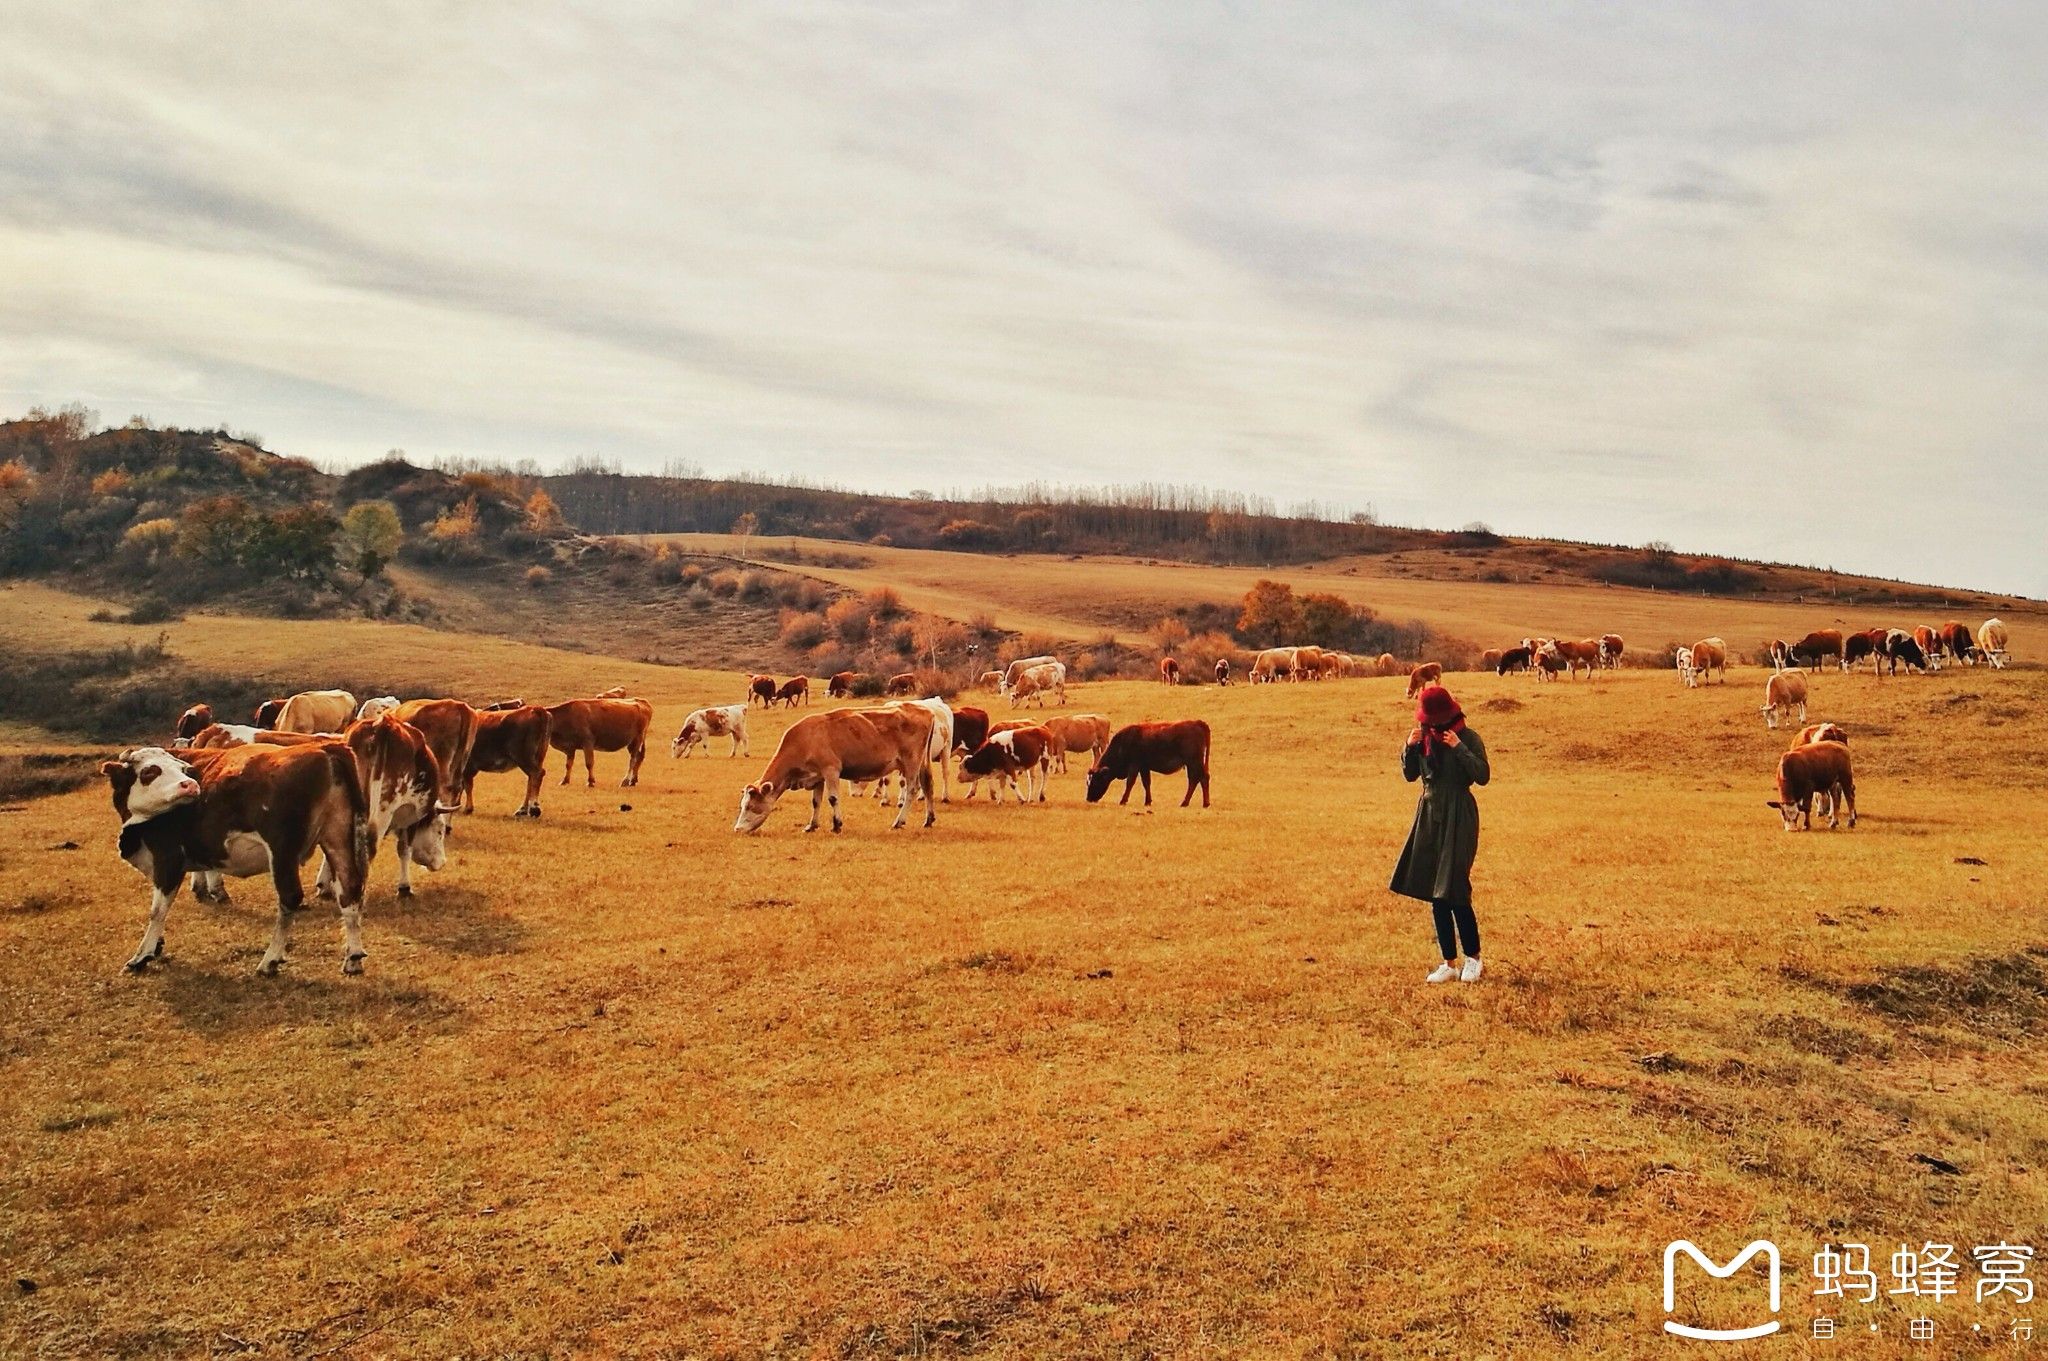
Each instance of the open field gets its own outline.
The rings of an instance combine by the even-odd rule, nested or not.
[[[755,550],[794,543],[810,555],[857,555],[870,561],[861,568],[767,562],[763,564],[857,589],[891,586],[913,607],[964,621],[986,612],[1003,628],[1077,640],[1113,631],[1121,641],[1138,642],[1163,612],[1197,601],[1235,603],[1262,576],[1293,582],[1298,591],[1329,591],[1395,621],[1420,620],[1447,637],[1464,639],[1481,648],[1509,644],[1529,635],[1583,637],[1609,631],[1621,633],[1631,649],[1652,650],[1717,634],[1745,654],[1773,636],[1798,637],[1815,628],[1941,623],[1940,611],[1925,607],[1842,606],[1822,598],[1800,603],[1678,595],[1583,583],[1443,581],[1432,575],[1401,575],[1402,562],[1384,557],[1347,558],[1310,566],[1262,569],[1100,557],[1014,556],[879,547],[780,537],[752,542]],[[2048,611],[2037,602],[1990,604],[2012,628],[2015,659],[2048,661]],[[677,543],[695,552],[737,554],[741,541],[727,534],[643,535],[636,541]],[[1956,611],[1973,629],[1989,615]]]
[[[1851,727],[1863,824],[1788,837],[1762,803],[1782,737],[1757,718],[1762,672],[1738,667],[1729,686],[1685,692],[1668,673],[1620,673],[1579,684],[1453,677],[1495,760],[1476,880],[1490,973],[1478,987],[1422,988],[1433,953],[1426,909],[1382,890],[1413,806],[1396,764],[1409,713],[1398,681],[1173,690],[1135,682],[1075,686],[1074,706],[1115,718],[1201,716],[1215,725],[1215,807],[1181,810],[1173,777],[1151,811],[1083,804],[1077,768],[1042,807],[941,806],[938,828],[889,833],[872,805],[854,806],[845,835],[804,836],[792,801],[754,838],[729,833],[739,784],[759,772],[789,714],[757,715],[752,759],[650,757],[640,789],[547,787],[539,824],[510,821],[517,776],[484,777],[446,869],[400,905],[383,855],[367,904],[367,976],[344,980],[332,914],[302,913],[284,978],[254,977],[271,906],[255,880],[225,910],[179,901],[162,969],[122,976],[145,915],[144,882],[112,855],[113,818],[101,787],[29,803],[0,827],[0,1266],[37,1286],[0,1308],[0,1355],[498,1355],[1630,1355],[1656,1345],[1662,1244],[1683,1235],[1722,1255],[1758,1235],[1784,1247],[1788,1331],[1813,1314],[1805,1264],[1820,1241],[2037,1241],[2045,1214],[2048,931],[2038,888],[2048,870],[2048,674],[2033,669],[1893,679],[1818,676],[1813,714]],[[550,699],[620,682],[655,700],[662,745],[689,706],[738,698],[741,679],[389,625],[195,618],[168,627],[181,658],[286,676],[332,669],[415,677],[419,692]],[[155,633],[84,621],[91,602],[19,585],[0,594],[0,639],[49,649]],[[1925,1355],[1893,1299],[1834,1312],[1887,1330],[1855,1355]],[[2029,1311],[1975,1305],[1966,1294],[1933,1310],[1948,1330]]]

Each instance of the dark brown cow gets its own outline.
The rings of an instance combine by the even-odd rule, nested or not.
[[[1816,796],[1829,796],[1828,818],[1830,827],[1839,826],[1839,812],[1845,804],[1852,829],[1857,821],[1854,786],[1849,748],[1842,742],[1820,741],[1794,747],[1781,755],[1777,775],[1777,798],[1766,803],[1780,812],[1784,831],[1793,831],[1801,825],[1810,830],[1812,823],[1812,805]]]
[[[1939,634],[1940,647],[1953,658],[1966,663],[1973,663],[1978,655],[1974,636],[1968,626],[1958,621],[1949,621],[1942,625]]]
[[[1624,641],[1621,635],[1609,633],[1601,636],[1598,641],[1600,662],[1605,667],[1612,669],[1620,667],[1624,647]]]
[[[1887,630],[1883,628],[1873,628],[1846,635],[1843,639],[1843,650],[1840,665],[1841,670],[1846,673],[1858,662],[1867,658],[1871,660],[1874,675],[1878,668],[1878,659],[1882,653]]]
[[[1170,686],[1179,684],[1181,677],[1181,669],[1177,660],[1171,657],[1166,657],[1161,660],[1159,668],[1162,682]]]
[[[1120,805],[1128,802],[1134,783],[1143,780],[1146,806],[1151,804],[1151,773],[1169,774],[1186,769],[1188,785],[1181,807],[1187,807],[1199,785],[1205,809],[1210,805],[1210,778],[1209,761],[1211,738],[1209,725],[1200,719],[1174,722],[1144,722],[1128,725],[1115,733],[1099,762],[1088,772],[1087,801],[1096,804],[1116,778],[1126,781]]]
[[[651,703],[643,699],[578,699],[550,706],[550,745],[567,756],[562,784],[568,785],[578,751],[583,755],[588,787],[595,788],[594,753],[626,750],[630,763],[621,787],[637,786],[652,714]]]
[[[1793,663],[1814,666],[1830,658],[1839,661],[1843,654],[1844,640],[1841,631],[1833,629],[1822,629],[1810,633],[1790,646]]]
[[[851,671],[841,671],[833,675],[828,682],[827,693],[829,698],[845,698],[851,696],[858,678],[856,673]]]
[[[795,708],[800,699],[806,706],[810,702],[808,677],[797,676],[782,684],[775,692],[774,699]]]
[[[274,730],[277,719],[282,712],[287,700],[283,696],[262,701],[253,712],[253,724],[256,728],[264,730]]]
[[[432,750],[446,784],[443,797],[445,802],[456,802],[477,729],[480,714],[465,702],[451,699],[417,699],[400,704],[394,715],[420,732]]]
[[[188,764],[159,748],[141,748],[102,765],[121,826],[118,853],[152,882],[152,906],[142,942],[126,967],[139,972],[163,953],[165,918],[187,872],[246,876],[270,873],[279,900],[272,940],[258,971],[274,975],[286,957],[288,916],[304,902],[300,868],[317,849],[325,855],[340,911],[344,933],[343,973],[359,974],[364,956],[360,915],[366,869],[374,849],[368,804],[356,756],[343,741],[323,740],[290,747],[248,745],[193,754]]]
[[[179,717],[174,732],[174,737],[181,740],[189,739],[214,723],[213,712],[208,704],[200,703],[190,707]]]
[[[1517,646],[1502,650],[1496,669],[1497,674],[1505,675],[1515,671],[1525,671],[1530,667],[1533,655],[1531,647]]]
[[[753,675],[749,681],[749,703],[758,701],[763,708],[772,707],[777,693],[777,684],[774,677],[766,675]]]
[[[523,772],[528,779],[525,794],[513,817],[540,817],[539,793],[544,777],[544,765],[550,746],[552,715],[547,708],[525,705],[508,709],[494,707],[478,713],[468,758],[461,777],[463,811],[474,813],[474,780],[479,773]]]
[[[903,672],[890,677],[885,688],[885,694],[893,696],[900,695],[915,695],[917,688],[917,679],[914,672]]]
[[[953,707],[955,751],[971,752],[986,741],[990,728],[990,716],[986,710],[972,706]]]

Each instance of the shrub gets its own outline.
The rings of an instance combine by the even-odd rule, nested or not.
[[[430,536],[441,543],[475,542],[481,528],[481,518],[476,495],[472,495],[440,513],[431,526]]]
[[[387,500],[369,500],[352,505],[342,518],[339,536],[339,551],[345,563],[366,578],[378,576],[396,554],[403,536],[402,524],[396,508]]]
[[[884,620],[893,619],[903,613],[903,605],[900,595],[892,588],[882,587],[868,591],[864,597],[869,603],[875,617]]]
[[[861,674],[856,676],[852,686],[854,696],[864,698],[880,696],[886,687],[886,678],[880,675],[868,674]]]
[[[524,584],[530,589],[538,590],[551,584],[554,573],[546,566],[536,565],[528,568],[523,575]]]
[[[524,513],[526,528],[538,534],[545,534],[561,529],[564,522],[559,506],[544,488],[537,488],[525,502]]]
[[[122,468],[109,468],[95,476],[90,484],[92,493],[96,496],[117,496],[126,492],[130,487],[132,480],[129,474]]]
[[[691,563],[681,567],[678,579],[681,584],[686,587],[694,587],[705,574],[703,569],[699,564]]]
[[[784,610],[780,622],[780,638],[785,645],[801,649],[814,649],[827,640],[832,630],[828,619],[821,613]]]
[[[870,599],[864,596],[843,598],[834,602],[825,612],[829,626],[840,639],[853,644],[864,641],[869,635],[874,623],[874,608]]]
[[[997,526],[973,519],[955,519],[945,524],[938,532],[938,541],[943,547],[968,550],[982,549],[1001,543],[1003,533]]]
[[[757,571],[751,571],[740,574],[737,591],[739,598],[751,601],[763,598],[771,594],[772,585],[768,574]]]
[[[179,534],[179,522],[170,518],[156,518],[142,521],[130,527],[122,536],[120,551],[123,559],[133,565],[151,565],[161,562],[176,550]]]
[[[708,577],[708,587],[712,595],[720,597],[732,597],[740,588],[740,579],[737,573],[722,570]]]

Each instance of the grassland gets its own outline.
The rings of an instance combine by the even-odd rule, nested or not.
[[[123,977],[146,905],[141,879],[113,858],[113,818],[99,787],[31,802],[0,820],[0,1261],[8,1277],[0,1355],[1634,1355],[1657,1346],[1661,1245],[1685,1235],[1722,1254],[1758,1235],[1786,1249],[1788,1328],[1812,1315],[1802,1264],[1821,1240],[2027,1242],[2044,1221],[2048,932],[2038,888],[2048,867],[2048,672],[1953,670],[1928,678],[1817,677],[1814,713],[1851,727],[1864,817],[1857,830],[1785,836],[1763,804],[1780,738],[1757,719],[1761,673],[1739,667],[1730,686],[1684,692],[1668,674],[1623,673],[1580,684],[1453,678],[1495,761],[1476,885],[1491,971],[1480,986],[1426,989],[1427,913],[1382,889],[1413,805],[1395,767],[1409,712],[1398,681],[1173,690],[1130,682],[1077,686],[1074,704],[1118,719],[1198,715],[1215,725],[1215,807],[1084,805],[1078,773],[1056,778],[1048,807],[943,807],[936,830],[893,833],[864,805],[841,837],[803,835],[787,806],[754,838],[729,833],[738,786],[758,771],[789,714],[756,715],[753,759],[651,757],[639,789],[548,787],[539,824],[510,821],[517,777],[485,777],[447,868],[401,905],[380,859],[367,912],[368,975],[343,979],[333,918],[308,910],[284,978],[254,977],[270,905],[254,880],[224,909],[178,904],[162,970]],[[654,700],[662,739],[691,705],[737,699],[740,679],[396,626],[193,618],[169,628],[179,655],[281,675],[366,670],[416,677],[420,693],[553,698],[622,683]],[[20,586],[0,595],[0,641],[95,646],[137,631],[85,620],[91,602]],[[1836,1311],[1886,1330],[1853,1354],[1926,1356],[1893,1300]],[[1951,1335],[2016,1314],[1967,1299],[1934,1311]]]
[[[1573,578],[1518,581],[1444,580],[1452,570],[1470,571],[1485,558],[1463,559],[1448,551],[1339,559],[1320,564],[1263,569],[1106,557],[1012,556],[867,546],[777,537],[771,545],[755,539],[748,548],[795,545],[817,559],[857,554],[868,561],[861,567],[769,564],[855,589],[891,586],[914,608],[966,621],[984,613],[1006,630],[1080,640],[1108,631],[1136,644],[1165,611],[1194,602],[1235,603],[1262,576],[1291,581],[1299,591],[1329,591],[1395,621],[1421,620],[1446,638],[1463,639],[1480,648],[1510,644],[1530,634],[1575,637],[1619,631],[1632,649],[1655,650],[1717,634],[1745,652],[1774,637],[1800,637],[1813,628],[1938,623],[1942,617],[1963,617],[1973,628],[1993,611],[2013,626],[2015,657],[2048,661],[2048,610],[2039,603],[1972,595],[1968,608],[1946,614],[1925,606],[1840,606],[1820,596],[1808,601],[1725,599],[1595,585]],[[739,554],[744,546],[731,535],[642,536],[648,542],[667,540],[695,552]]]

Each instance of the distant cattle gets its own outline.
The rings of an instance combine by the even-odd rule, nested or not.
[[[1499,672],[1504,650],[1496,648],[1483,650],[1480,660],[1481,669]]]
[[[1170,686],[1177,686],[1181,679],[1181,669],[1177,660],[1171,657],[1164,657],[1159,664],[1160,679],[1163,683]]]
[[[463,811],[474,813],[474,784],[477,774],[520,771],[527,776],[526,790],[513,817],[540,817],[539,795],[552,736],[552,714],[549,709],[527,704],[505,709],[495,705],[477,713],[469,756],[462,766],[461,787]]]
[[[1691,647],[1681,646],[1674,650],[1674,665],[1683,684],[1689,688],[1696,686],[1698,682],[1693,653]]]
[[[1012,708],[1020,707],[1026,699],[1035,699],[1042,708],[1047,695],[1055,695],[1062,706],[1066,704],[1066,669],[1062,663],[1052,662],[1029,669],[1016,676],[1011,682],[1009,696]]]
[[[1251,683],[1271,683],[1281,679],[1292,679],[1294,672],[1297,649],[1283,647],[1267,648],[1256,655],[1250,673]]]
[[[181,714],[174,729],[174,738],[183,740],[191,738],[214,722],[213,712],[208,704],[200,703],[190,707]]]
[[[1120,804],[1127,804],[1134,782],[1143,781],[1146,807],[1151,804],[1151,775],[1186,771],[1188,784],[1181,806],[1186,808],[1199,786],[1205,808],[1210,806],[1210,757],[1211,735],[1208,723],[1196,719],[1173,722],[1140,722],[1119,729],[1088,774],[1087,802],[1098,803],[1115,779],[1126,781]]]
[[[1558,675],[1566,670],[1568,663],[1556,646],[1554,640],[1544,640],[1535,647],[1531,660],[1532,666],[1537,679],[1554,681]]]
[[[278,731],[306,733],[338,733],[349,723],[357,708],[355,695],[342,690],[300,692],[284,701],[274,721],[267,726]]]
[[[1293,658],[1292,679],[1296,681],[1315,681],[1323,678],[1322,662],[1326,651],[1318,646],[1304,645],[1292,648]]]
[[[369,721],[396,710],[401,705],[397,697],[386,695],[363,700],[357,709],[354,717],[356,721]]]
[[[1051,758],[1057,743],[1042,725],[1026,725],[992,733],[982,745],[961,761],[962,779],[975,780],[993,777],[995,781],[993,797],[1000,804],[1002,788],[1007,786],[1020,803],[1045,802]]]
[[[1797,664],[1792,652],[1792,644],[1786,640],[1775,639],[1765,644],[1764,653],[1773,669],[1781,670],[1789,668]]]
[[[1839,663],[1844,654],[1844,638],[1840,630],[1832,629],[1815,630],[1791,645],[1790,651],[1792,664],[1817,667],[1824,661],[1833,660]]]
[[[1575,677],[1582,668],[1590,678],[1600,659],[1600,642],[1596,639],[1573,640],[1559,639],[1551,642],[1550,647],[1564,660],[1567,677]]]
[[[1805,722],[1808,691],[1806,674],[1797,668],[1783,671],[1774,671],[1767,679],[1765,701],[1761,708],[1768,729],[1777,729],[1781,721],[1793,722],[1793,709],[1797,709],[1797,722]]]
[[[1891,674],[1896,675],[1900,665],[1905,664],[1909,670],[1929,671],[1929,660],[1918,642],[1912,634],[1900,629],[1889,629],[1880,653],[1888,665]]]
[[[773,707],[778,688],[775,677],[767,675],[754,675],[749,678],[748,687],[748,704],[757,702],[764,708]]]
[[[701,744],[708,753],[710,738],[728,737],[731,743],[730,758],[749,753],[746,719],[749,707],[745,703],[697,709],[688,715],[671,743],[671,757],[682,758]]]
[[[1604,667],[1612,669],[1620,666],[1624,648],[1624,641],[1621,635],[1610,633],[1601,636],[1598,640],[1598,657],[1600,664]]]
[[[600,699],[617,699],[626,698],[628,694],[626,687],[615,685],[604,690],[597,692],[594,697]]]
[[[359,974],[364,956],[360,916],[366,868],[374,849],[367,799],[357,758],[343,741],[328,740],[287,747],[249,745],[190,754],[189,765],[160,748],[138,748],[102,765],[120,825],[119,855],[150,880],[152,891],[151,912],[140,945],[126,967],[139,972],[163,953],[165,918],[187,872],[222,873],[238,877],[269,874],[279,900],[272,938],[258,971],[274,975],[287,954],[289,916],[305,901],[299,868],[318,850],[327,858],[343,926],[343,973]]]
[[[774,699],[793,708],[801,701],[805,705],[810,704],[809,687],[809,678],[802,676],[797,676],[783,683],[776,691]]]
[[[477,711],[462,701],[450,699],[417,699],[402,703],[394,712],[396,717],[420,732],[432,750],[447,783],[446,800],[452,803],[459,794],[462,775],[475,739],[479,716]]]
[[[1099,762],[1111,737],[1111,724],[1105,716],[1094,714],[1053,715],[1044,719],[1041,724],[1058,739],[1059,748],[1054,758],[1058,772],[1064,773],[1067,768],[1067,756],[1069,752],[1088,751],[1092,762]]]
[[[1937,629],[1921,624],[1912,630],[1912,636],[1926,660],[1926,666],[1929,671],[1936,671],[1940,670],[1941,638]]]
[[[1846,673],[1857,663],[1867,658],[1871,660],[1874,674],[1877,670],[1878,660],[1886,631],[1881,628],[1864,630],[1848,634],[1843,637],[1843,649],[1839,664],[1842,671]]]
[[[850,697],[853,693],[855,684],[858,678],[856,673],[851,671],[841,671],[833,675],[828,681],[827,690],[828,698],[841,698]]]
[[[1511,672],[1524,671],[1530,667],[1532,659],[1532,650],[1526,647],[1516,646],[1501,651],[1495,665],[1496,673],[1504,676]]]
[[[999,692],[1003,687],[1004,674],[1001,670],[990,669],[981,673],[977,680],[978,688]]]
[[[1708,638],[1695,643],[1691,649],[1691,666],[1703,685],[1712,679],[1712,673],[1718,670],[1721,674],[1721,680],[1725,684],[1726,658],[1725,644],[1718,638]]]
[[[916,705],[901,705],[867,710],[831,709],[799,719],[785,732],[762,778],[742,790],[735,832],[758,831],[783,793],[807,789],[813,792],[812,816],[804,831],[816,830],[822,805],[829,799],[834,833],[843,829],[838,793],[842,781],[867,782],[898,774],[904,778],[894,830],[905,825],[911,800],[921,791],[926,801],[925,827],[936,824],[929,764],[931,714]]]
[[[1977,659],[1977,650],[1973,634],[1967,626],[1957,621],[1949,621],[1941,626],[1940,635],[1942,649],[1948,654],[1967,664],[1974,664]]]
[[[550,706],[549,745],[566,756],[562,785],[568,785],[577,753],[583,756],[588,787],[595,787],[594,756],[597,751],[626,751],[630,762],[621,787],[637,785],[652,714],[652,705],[644,699],[577,699]]]
[[[1214,676],[1216,684],[1220,686],[1229,686],[1231,677],[1231,661],[1227,658],[1218,658],[1214,667]]]
[[[1777,798],[1767,803],[1781,813],[1783,830],[1792,831],[1802,825],[1810,830],[1815,797],[1828,796],[1827,816],[1830,827],[1838,826],[1840,810],[1846,806],[1850,828],[1856,825],[1857,817],[1850,750],[1844,742],[1819,741],[1790,749],[1780,756],[1777,774]]]
[[[1977,651],[1991,667],[2002,669],[2007,663],[2009,638],[2007,629],[2001,620],[1994,617],[1980,626],[1977,635]]]
[[[917,678],[915,672],[902,672],[891,676],[886,683],[884,693],[889,696],[914,696],[918,688]]]
[[[1413,698],[1426,686],[1440,681],[1443,669],[1441,663],[1428,662],[1419,664],[1411,669],[1407,685],[1407,696]]]
[[[1023,672],[1039,666],[1056,663],[1058,659],[1050,654],[1016,659],[1007,664],[1004,670],[1000,689],[1006,692],[1012,687]]]
[[[1373,674],[1382,677],[1391,677],[1400,674],[1400,665],[1394,655],[1388,652],[1383,652],[1373,663]]]

